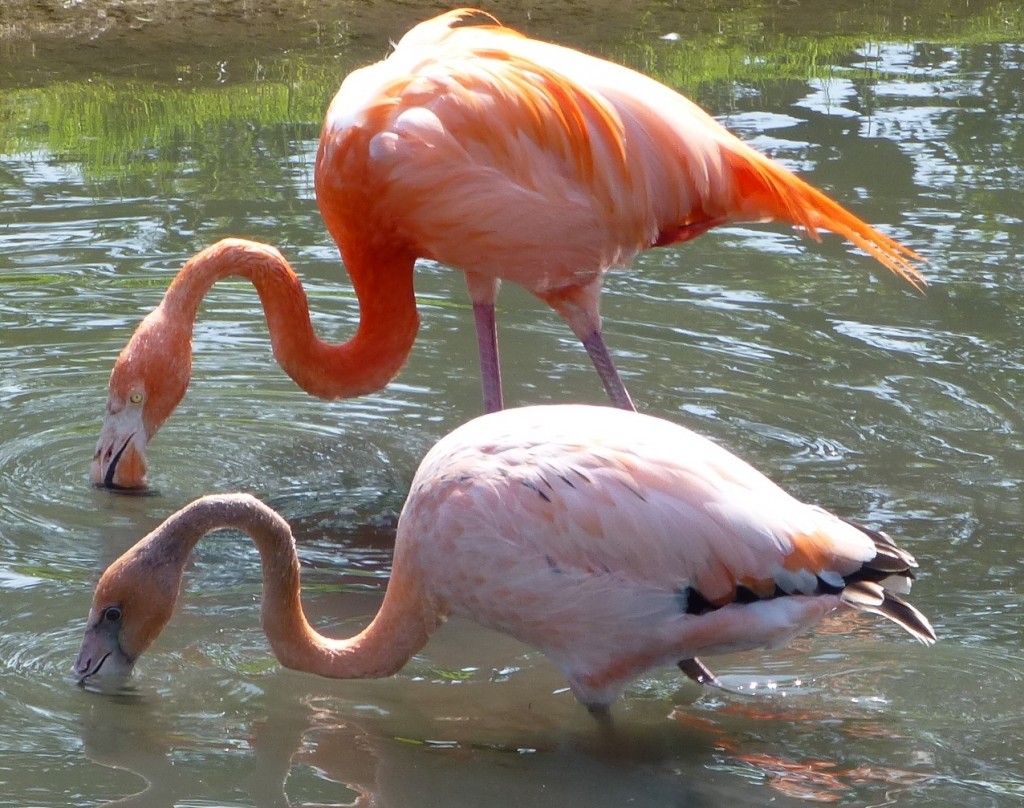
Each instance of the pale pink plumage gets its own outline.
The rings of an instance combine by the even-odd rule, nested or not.
[[[871,535],[820,508],[799,502],[742,460],[698,434],[656,418],[607,408],[551,405],[510,410],[473,420],[440,441],[421,462],[402,515],[399,538],[429,536],[408,551],[420,569],[445,571],[431,576],[431,589],[448,611],[499,629],[541,649],[559,665],[582,703],[609,704],[632,677],[650,668],[700,656],[781,644],[844,603],[844,578],[856,579],[882,551]],[[688,590],[694,590],[713,607],[700,616],[686,613]],[[736,605],[738,587],[765,598],[753,604]],[[920,639],[934,639],[922,617],[923,627],[904,626]],[[907,573],[909,556],[903,554],[899,572]],[[775,597],[778,588],[795,596]]]
[[[544,651],[562,670],[579,700],[595,709],[609,705],[633,677],[658,666],[678,663],[690,677],[707,680],[710,674],[694,657],[783,644],[831,611],[844,607],[880,612],[927,644],[936,638],[926,618],[884,586],[906,592],[915,562],[884,535],[851,525],[821,509],[798,502],[737,457],[692,432],[662,420],[616,409],[568,405],[514,409],[480,417],[441,439],[420,464],[399,522],[392,577],[381,609],[368,628],[352,639],[334,640],[318,636],[305,621],[298,598],[298,564],[285,522],[250,498],[207,498],[178,513],[111,566],[99,583],[76,671],[80,678],[129,667],[169,618],[191,546],[208,530],[238,526],[257,539],[264,565],[263,625],[281,662],[292,667],[334,677],[381,676],[399,669],[446,616],[462,616],[511,635]]]

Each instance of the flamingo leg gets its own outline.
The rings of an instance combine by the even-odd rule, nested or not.
[[[493,302],[487,303],[474,302],[473,307],[480,360],[484,411],[489,414],[503,409],[503,396],[496,325],[495,306]]]
[[[593,363],[614,406],[635,412],[636,408],[614,364],[599,327],[580,339]]]
[[[696,657],[679,661],[678,666],[687,677],[701,685],[712,687],[727,693],[740,696],[747,696],[756,695],[749,691],[738,690],[727,686]]]
[[[494,277],[474,272],[465,272],[465,279],[472,302],[480,361],[484,411],[489,414],[504,409],[495,308],[501,281]]]
[[[636,408],[617,370],[603,337],[599,309],[599,298],[602,280],[598,277],[592,281],[575,286],[555,290],[537,295],[563,316],[588,353],[614,406],[635,412]]]
[[[699,684],[724,689],[722,683],[713,672],[708,669],[698,658],[691,658],[679,661],[678,666],[687,677]]]
[[[605,733],[612,733],[614,730],[613,720],[610,705],[604,704],[592,704],[586,705],[589,713],[597,722],[601,729]]]

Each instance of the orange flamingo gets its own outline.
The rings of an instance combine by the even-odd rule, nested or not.
[[[869,226],[826,196],[736,138],[692,102],[654,80],[626,68],[557,45],[536,41],[496,24],[458,25],[478,12],[459,9],[413,27],[387,59],[348,75],[327,111],[314,171],[317,199],[327,227],[337,243],[359,299],[361,324],[349,343],[329,347],[314,337],[301,284],[279,252],[249,242],[225,241],[199,253],[179,273],[164,302],[122,352],[110,380],[107,414],[91,472],[93,483],[113,487],[144,486],[146,444],[183,396],[190,376],[188,343],[199,300],[215,281],[231,273],[249,278],[259,289],[279,362],[304,390],[325,398],[354,396],[379,389],[398,373],[411,349],[419,326],[412,279],[414,261],[422,256],[464,271],[476,321],[485,412],[503,407],[494,306],[501,279],[519,284],[561,313],[587,350],[614,405],[634,408],[601,335],[599,299],[603,273],[648,248],[691,239],[729,221],[788,221],[816,239],[822,229],[838,232],[917,287],[924,282],[914,263],[920,256]]]
[[[262,624],[277,658],[287,667],[337,678],[380,677],[399,671],[448,615],[466,617],[538,647],[560,668],[580,702],[601,713],[633,678],[657,666],[677,663],[690,678],[713,685],[719,682],[695,656],[780,645],[839,607],[871,611],[887,616],[927,645],[936,639],[928,620],[894,592],[906,592],[917,563],[882,533],[855,526],[821,509],[797,501],[735,455],[687,429],[653,417],[608,407],[557,405],[512,409],[479,417],[440,440],[420,464],[398,524],[392,575],[380,610],[366,629],[350,639],[326,639],[309,625],[301,607],[299,562],[288,524],[251,495],[206,496],[179,511],[113,563],[99,580],[74,673],[80,682],[108,674],[125,675],[170,618],[192,548],[207,532],[230,526],[248,532],[259,548],[263,566]]]

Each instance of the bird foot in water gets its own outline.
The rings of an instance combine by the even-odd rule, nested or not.
[[[701,685],[715,688],[721,691],[737,695],[750,696],[752,692],[731,688],[722,683],[718,677],[697,658],[679,660],[678,667],[687,677]]]

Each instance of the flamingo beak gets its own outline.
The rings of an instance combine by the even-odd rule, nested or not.
[[[142,489],[146,487],[146,469],[145,450],[148,438],[142,420],[141,411],[134,409],[123,409],[119,412],[106,415],[90,470],[90,481],[94,486],[111,489]]]
[[[118,626],[102,623],[90,624],[86,631],[77,657],[72,669],[73,676],[77,684],[81,685],[90,680],[100,678],[108,682],[121,681],[129,677],[132,671],[134,661],[119,647]]]

